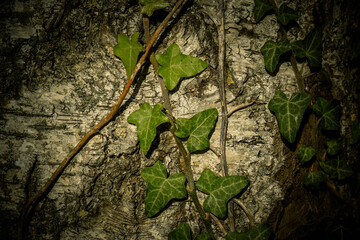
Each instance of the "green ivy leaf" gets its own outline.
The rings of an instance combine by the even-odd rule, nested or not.
[[[341,149],[341,145],[340,142],[334,139],[331,139],[327,141],[326,140],[325,144],[327,147],[327,153],[331,155],[335,155],[338,154]]]
[[[188,224],[189,223],[184,222],[182,223],[180,223],[178,227],[176,229],[169,233],[168,238],[168,240],[191,240],[191,230]]]
[[[177,124],[178,128],[175,133],[176,136],[180,138],[188,138],[187,143],[187,148],[189,152],[193,152],[205,149],[209,147],[209,134],[213,129],[215,125],[217,119],[218,113],[216,109],[209,109],[201,112],[195,115],[189,119],[181,118],[177,119]]]
[[[268,240],[270,237],[272,233],[272,229],[271,226],[270,226],[262,224],[253,227],[248,230],[248,231],[244,233],[230,232],[226,235],[226,240]]]
[[[140,0],[141,5],[143,5],[141,12],[142,14],[146,14],[147,16],[151,17],[154,11],[165,8],[170,4],[164,0]]]
[[[299,147],[298,158],[302,164],[303,164],[311,160],[315,155],[317,151],[314,148],[302,145],[302,146]]]
[[[138,42],[139,33],[137,32],[132,35],[131,40],[124,34],[119,34],[118,37],[118,43],[114,48],[114,54],[121,59],[125,67],[127,74],[128,79],[131,75],[136,65],[139,53],[143,51],[144,49],[142,45]]]
[[[208,65],[207,63],[197,58],[187,55],[182,54],[178,45],[172,44],[167,50],[165,54],[157,54],[156,58],[160,65],[161,65],[158,71],[159,75],[164,78],[165,84],[169,90],[173,90],[179,82],[181,78],[187,77],[191,77],[203,71]]]
[[[304,38],[306,39],[302,40],[294,41],[291,45],[291,47],[297,57],[302,58],[306,57],[311,67],[321,67],[322,55],[322,49],[321,51],[322,43],[321,35],[320,31],[314,29]]]
[[[270,4],[268,0],[255,0],[254,15],[255,21],[258,22],[265,14],[266,13],[272,9],[272,5]]]
[[[320,162],[320,165],[323,170],[328,174],[329,174],[330,178],[333,179],[342,180],[352,175],[352,170],[346,163],[344,159],[339,156],[335,157],[337,158],[332,158],[326,161]]]
[[[317,171],[313,172],[307,172],[306,176],[305,174],[304,185],[307,187],[311,189],[317,190],[320,189],[321,185],[326,183],[327,181],[326,175],[321,171]]]
[[[175,199],[181,199],[186,197],[187,193],[185,185],[186,178],[184,174],[174,174],[167,178],[167,171],[164,165],[159,161],[158,161],[151,167],[146,168],[141,171],[141,176],[148,184],[146,192],[145,205],[145,212],[146,216],[151,217],[158,213],[160,211],[167,205],[170,200]]]
[[[283,24],[285,26],[291,21],[297,18],[298,16],[297,12],[291,8],[286,5],[287,4],[282,4],[279,9],[279,16],[277,17],[281,24]]]
[[[189,223],[184,222],[182,223],[180,223],[178,227],[173,231],[169,233],[168,238],[168,240],[191,240],[191,230],[188,224]],[[195,239],[196,240],[212,240],[211,236],[210,235],[206,233],[201,233],[203,234],[199,234]]]
[[[278,66],[280,56],[285,53],[291,50],[289,41],[285,39],[283,39],[278,42],[275,42],[270,40],[265,43],[262,47],[260,52],[264,55],[264,59],[265,65],[266,70],[272,73],[276,70],[277,64]]]
[[[316,113],[322,117],[321,124],[324,130],[338,130],[340,127],[340,122],[339,124],[341,113],[341,108],[338,102],[338,101],[331,100],[333,101],[328,101],[320,97],[319,97],[317,102],[316,104],[312,106],[312,108],[315,112]]]
[[[128,122],[137,125],[137,134],[140,142],[140,146],[145,155],[146,155],[156,135],[156,128],[160,125],[164,123],[169,121],[168,117],[162,112],[164,106],[160,104],[156,104],[154,108],[151,107],[149,103],[145,103],[140,106],[140,109],[130,114],[127,120]]]
[[[352,144],[356,144],[360,139],[360,123],[357,119],[353,121],[352,120],[351,127],[351,136],[350,143]]]
[[[280,91],[276,91],[274,96],[272,100],[270,101],[268,106],[270,110],[275,113],[278,121],[280,132],[285,139],[291,143],[294,142],[303,117],[305,111],[311,100],[311,95],[307,93],[299,93],[293,94],[289,101],[284,93]]]
[[[203,206],[205,211],[213,213],[216,216],[220,218],[225,218],[227,211],[227,202],[238,194],[248,185],[249,181],[246,177],[242,176],[235,176],[217,177],[210,169],[205,169],[202,173],[199,179],[196,184],[197,189],[209,195],[204,202]]]
[[[206,233],[202,233],[198,235],[195,239],[196,240],[212,240],[213,239],[210,234]]]

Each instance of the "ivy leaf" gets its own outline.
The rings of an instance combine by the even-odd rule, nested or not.
[[[269,103],[268,108],[275,113],[278,121],[280,132],[285,139],[291,143],[294,142],[303,117],[305,111],[311,100],[311,95],[307,93],[296,93],[291,96],[290,100],[288,100],[285,94],[280,91],[276,91],[274,97]]]
[[[137,125],[137,134],[140,142],[140,146],[144,154],[146,155],[156,135],[156,128],[160,125],[164,123],[169,121],[168,117],[161,111],[164,106],[160,104],[156,104],[154,108],[151,107],[149,103],[145,103],[140,106],[140,109],[130,114],[127,120],[128,122]]]
[[[360,123],[357,119],[353,121],[352,120],[351,127],[351,136],[350,143],[352,144],[356,144],[360,139]]]
[[[321,51],[322,43],[321,35],[320,31],[314,29],[304,38],[306,39],[302,40],[294,41],[291,45],[291,47],[297,57],[302,58],[306,57],[311,67],[321,67],[322,55],[322,49]]]
[[[309,188],[312,189],[316,190],[320,189],[321,185],[326,183],[327,181],[326,175],[321,171],[317,171],[313,172],[307,172],[307,173],[304,180],[304,185]]]
[[[143,5],[141,12],[142,14],[146,14],[149,17],[151,17],[154,11],[165,8],[170,4],[164,0],[140,0],[141,5]]]
[[[173,231],[169,233],[168,238],[168,240],[191,240],[191,230],[188,224],[189,223],[184,222],[182,223],[180,223],[178,227]],[[196,240],[212,240],[211,236],[210,235],[206,233],[201,233],[203,234],[199,234],[195,239]]]
[[[279,16],[277,17],[281,24],[283,24],[285,26],[291,21],[297,18],[298,16],[297,12],[291,8],[286,5],[287,4],[282,4],[279,9]]]
[[[181,118],[177,119],[177,124],[178,128],[175,133],[176,136],[180,138],[188,138],[187,143],[187,148],[189,152],[193,152],[205,149],[209,147],[209,134],[213,129],[215,125],[217,118],[218,114],[217,110],[215,108],[211,109],[205,110],[195,115],[189,119]]]
[[[331,155],[335,155],[338,154],[341,149],[341,145],[340,142],[334,139],[333,139],[326,141],[325,144],[327,147],[327,153]]]
[[[127,73],[127,77],[130,78],[132,72],[136,65],[139,53],[143,51],[144,49],[142,45],[138,42],[139,32],[137,32],[132,35],[131,40],[124,34],[119,34],[118,37],[118,43],[114,48],[114,54],[121,59],[125,67]]]
[[[321,120],[321,124],[324,130],[338,130],[340,127],[340,122],[339,124],[341,112],[341,108],[338,102],[334,100],[330,101],[328,101],[320,97],[319,97],[317,102],[316,104],[312,106],[312,109],[319,115],[324,119]]]
[[[151,217],[158,213],[160,211],[167,205],[170,200],[175,199],[181,199],[186,197],[187,193],[185,185],[186,178],[184,174],[174,174],[167,178],[167,171],[164,165],[158,160],[152,167],[145,168],[141,172],[142,177],[148,184],[146,192],[145,205],[145,212],[146,216]]]
[[[203,205],[205,211],[213,213],[216,216],[220,218],[225,218],[227,211],[227,202],[238,194],[248,185],[249,181],[246,177],[242,176],[235,176],[217,177],[210,169],[205,169],[202,173],[199,179],[196,184],[197,189],[209,195],[205,200]]]
[[[182,223],[180,223],[178,227],[176,229],[169,233],[168,238],[168,240],[191,240],[191,230],[188,224],[189,223],[184,222]]]
[[[167,50],[165,54],[157,54],[156,59],[159,63],[161,65],[158,71],[159,75],[164,78],[165,84],[169,90],[173,90],[179,82],[181,78],[187,77],[191,77],[203,71],[208,65],[207,63],[197,58],[187,55],[182,54],[178,45],[172,44]]]
[[[332,158],[326,161],[320,162],[320,165],[323,170],[328,174],[329,174],[330,178],[333,179],[342,180],[352,175],[352,170],[346,163],[344,159],[339,156],[335,157],[337,158]]]
[[[267,41],[261,48],[261,52],[264,56],[265,66],[266,70],[272,73],[276,70],[277,64],[278,66],[280,56],[284,53],[288,52],[291,49],[289,41],[285,39],[283,39],[278,42],[275,42],[271,40]]]
[[[272,9],[272,5],[270,4],[268,0],[255,0],[254,15],[255,21],[258,22],[268,11]]]
[[[212,240],[212,238],[210,234],[206,233],[202,233],[198,235],[195,239],[196,240]]]
[[[311,160],[316,153],[317,152],[314,148],[302,145],[299,148],[298,158],[302,164],[303,164]]]
[[[253,227],[248,230],[248,231],[244,233],[230,232],[226,235],[226,240],[268,240],[270,237],[272,233],[272,229],[271,226],[270,226],[262,224]]]

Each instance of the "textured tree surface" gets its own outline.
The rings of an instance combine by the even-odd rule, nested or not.
[[[139,41],[145,43],[142,25],[141,9],[136,1],[122,0],[99,1],[93,0],[61,1],[7,1],[0,2],[1,44],[0,91],[0,239],[15,239],[18,219],[24,203],[40,189],[60,163],[86,132],[106,115],[117,100],[127,81],[126,68],[112,52],[119,34],[130,36],[140,31]],[[155,139],[146,156],[141,151],[135,126],[127,122],[127,117],[146,101],[152,106],[162,104],[161,93],[153,68],[148,63],[139,74],[116,119],[105,127],[71,162],[53,188],[38,205],[30,223],[27,236],[31,239],[163,239],[182,222],[188,222],[194,237],[205,228],[190,201],[175,201],[156,217],[148,218],[145,214],[145,200],[147,183],[141,178],[140,171],[159,160],[164,163],[169,175],[178,174],[180,169],[179,154],[171,134],[161,126],[157,129],[160,134]],[[342,200],[330,191],[313,192],[302,187],[306,172],[300,165],[293,145],[285,145],[281,139],[275,115],[270,112],[266,104],[257,104],[236,112],[229,119],[227,142],[227,158],[230,175],[241,175],[249,179],[249,186],[240,198],[253,216],[256,224],[266,223],[273,227],[277,239],[307,239],[318,234],[323,238],[336,239],[339,229],[353,230],[359,220],[357,198],[350,203]],[[349,145],[351,115],[359,115],[359,71],[352,70],[359,62],[349,61],[351,39],[356,39],[359,29],[357,22],[360,17],[355,4],[359,1],[295,0],[290,2],[290,6],[299,12],[298,25],[290,31],[289,38],[303,39],[314,26],[321,29],[323,41],[322,68],[313,75],[307,67],[303,68],[307,90],[315,97],[339,100],[342,106],[341,137],[344,155],[350,164],[359,158],[359,145]],[[268,103],[279,88],[289,97],[298,90],[291,64],[285,62],[271,75],[266,71],[261,48],[267,40],[278,41],[278,26],[273,14],[255,23],[253,0],[227,0],[226,5],[226,95],[229,109],[254,100]],[[210,66],[195,77],[182,79],[170,97],[173,105],[173,114],[178,118],[190,118],[199,112],[213,107],[221,113],[217,77],[217,27],[219,26],[217,0],[194,0],[187,3],[181,12],[177,14],[156,45],[155,53],[164,53],[171,44],[176,43],[183,54],[198,57]],[[219,158],[210,150],[202,154],[194,154],[192,160],[195,181],[199,179],[202,171],[207,168],[221,177]],[[248,230],[249,221],[242,209],[235,205],[236,229],[240,233]],[[167,8],[153,13],[149,23],[158,25],[175,1],[171,0]],[[217,149],[220,141],[220,113],[217,125],[211,134],[210,145]],[[311,137],[308,126],[300,126],[304,133],[299,142],[307,146]],[[219,229],[214,225],[216,237],[221,235]],[[359,166],[358,162],[353,170],[356,177]],[[200,201],[204,201],[208,195],[202,193]],[[340,185],[340,191],[347,191]]]

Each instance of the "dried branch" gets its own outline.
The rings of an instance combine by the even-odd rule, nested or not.
[[[251,102],[242,104],[237,106],[230,110],[227,116],[229,117],[235,112],[248,107],[254,104],[254,103],[261,104],[265,104],[265,102],[259,101],[253,101]]]
[[[223,234],[225,237],[227,234],[227,232],[223,225],[219,220],[217,217],[212,214],[211,215],[211,216],[214,221],[218,226],[220,230]]]
[[[253,217],[242,202],[238,199],[235,198],[233,199],[235,203],[236,203],[243,209],[247,216],[250,222],[250,226],[253,227],[255,226],[254,219]]]

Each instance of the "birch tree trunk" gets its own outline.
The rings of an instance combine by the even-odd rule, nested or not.
[[[1,55],[0,162],[0,239],[15,239],[19,215],[25,202],[43,186],[59,164],[83,136],[108,113],[119,97],[127,81],[125,69],[120,60],[113,55],[113,48],[117,43],[117,35],[121,33],[129,36],[139,31],[144,42],[142,18],[138,1],[121,0],[31,1],[4,1],[0,6],[1,40]],[[345,204],[329,191],[314,193],[304,188],[302,182],[305,172],[298,163],[294,146],[285,145],[280,136],[275,116],[268,110],[267,104],[279,88],[289,96],[298,91],[294,73],[289,62],[283,62],[275,76],[266,72],[260,49],[266,41],[279,39],[279,29],[274,15],[269,15],[256,24],[253,16],[254,0],[227,0],[225,4],[226,80],[226,97],[228,109],[257,100],[266,104],[253,104],[232,114],[229,118],[226,151],[229,175],[242,175],[249,178],[250,184],[240,198],[254,218],[255,224],[266,223],[273,226],[276,239],[299,239],[314,236],[324,230],[328,235],[337,226],[345,226],[352,232],[359,223],[358,200],[358,189],[353,190],[356,194],[351,205]],[[164,128],[158,128],[159,134],[148,155],[144,155],[140,150],[135,127],[126,122],[127,117],[143,103],[162,103],[161,92],[153,66],[145,64],[116,118],[91,140],[71,162],[55,185],[36,208],[28,229],[28,239],[167,239],[167,235],[181,222],[189,222],[194,237],[205,229],[191,201],[174,201],[156,217],[148,218],[143,214],[146,184],[140,175],[141,170],[152,165],[158,160],[162,161],[171,174],[179,172],[179,153],[170,133]],[[340,100],[343,108],[341,138],[348,161],[354,164],[355,182],[359,167],[355,160],[359,158],[358,145],[349,145],[351,117],[359,116],[359,72],[348,59],[351,40],[358,38],[356,1],[293,0],[284,1],[299,12],[298,25],[289,31],[291,39],[302,39],[314,27],[321,29],[323,36],[323,68],[313,74],[305,65],[303,73],[306,78],[307,90],[316,96],[331,97]],[[210,108],[221,108],[217,78],[218,31],[220,14],[215,0],[193,0],[188,2],[171,21],[155,46],[154,51],[161,54],[173,43],[177,43],[183,53],[197,57],[207,62],[210,66],[196,77],[183,80],[177,90],[169,95],[175,117],[190,117],[200,111]],[[204,168],[209,168],[220,176],[221,168],[218,156],[209,150],[192,156],[192,162],[196,181]],[[236,231],[243,232],[249,228],[249,220],[241,208],[236,205],[234,209]],[[151,35],[171,7],[156,12],[150,19]],[[210,140],[212,149],[219,152],[220,118]],[[225,239],[218,227],[214,225],[217,239]],[[228,219],[220,221],[227,227]],[[170,0],[170,7],[177,1]]]

